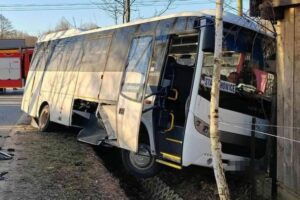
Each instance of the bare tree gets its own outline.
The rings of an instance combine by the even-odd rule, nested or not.
[[[73,28],[71,24],[67,19],[63,17],[56,25],[54,31],[62,31],[67,30]]]
[[[117,24],[118,24],[120,18],[122,18],[122,21],[123,23],[131,21],[130,20],[130,14],[133,6],[136,0],[100,0],[101,2],[101,6],[98,5],[100,4],[95,3],[100,9],[106,11],[107,14],[114,19],[116,25]]]
[[[28,33],[21,31],[15,31],[13,34],[12,33],[10,38],[19,39],[25,39],[25,45],[28,47],[33,47],[35,44],[37,40],[37,37],[30,35]]]
[[[10,38],[15,31],[13,28],[11,21],[1,14],[0,15],[0,39]]]
[[[87,23],[85,23],[80,25],[80,29],[87,30],[89,30],[98,28],[100,27],[96,24],[91,22]]]
[[[124,4],[123,0],[98,0],[102,3],[100,5],[98,2],[94,2],[94,6],[95,4],[100,10],[104,10],[110,17],[114,19],[115,24],[118,24],[119,22],[120,17],[124,18],[123,17],[124,8]]]
[[[138,9],[133,9],[137,2],[136,0],[98,0],[98,2],[94,2],[94,6],[95,5],[100,9],[105,11],[110,17],[114,19],[115,24],[118,24],[121,18],[123,23],[128,22],[131,20],[132,13],[138,11]],[[163,9],[159,11],[155,11],[154,16],[159,16],[166,12],[170,7],[176,0],[166,0],[166,4],[164,8]],[[141,5],[145,4],[146,7],[147,0],[143,2],[139,2],[140,6]]]
[[[160,16],[166,12],[168,9],[169,11],[169,9],[171,6],[175,1],[176,0],[168,0],[167,4],[166,5],[163,9],[159,11],[155,11],[154,17],[155,16]]]
[[[61,21],[58,21],[54,28],[50,28],[46,31],[41,34],[47,34],[60,31],[65,31],[73,28],[72,24],[65,18],[64,17],[59,20]]]
[[[209,118],[210,116],[210,134],[211,148],[213,160],[213,167],[216,181],[218,190],[219,196],[221,200],[230,200],[230,195],[223,167],[221,150],[221,146],[220,142],[218,120],[219,122],[219,102],[220,80],[220,73],[222,65],[222,54],[223,20],[223,6],[224,0],[216,0],[216,6],[215,29],[215,42],[214,61],[213,74],[211,94],[210,113]]]

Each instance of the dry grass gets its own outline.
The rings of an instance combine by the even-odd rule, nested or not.
[[[94,154],[93,150],[89,146],[76,142],[76,133],[69,131],[65,131],[58,133],[52,133],[24,132],[17,134],[18,140],[23,147],[24,151],[19,153],[19,157],[23,160],[22,164],[17,166],[18,176],[13,193],[13,199],[125,199],[127,198],[122,189],[121,190],[119,184],[110,174]]]

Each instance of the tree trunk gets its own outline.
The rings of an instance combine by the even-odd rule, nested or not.
[[[131,12],[130,4],[130,0],[125,0],[124,9],[124,14],[123,23],[127,23],[130,22],[130,10]]]
[[[222,162],[221,147],[218,130],[219,110],[218,111],[219,105],[219,100],[220,78],[220,71],[222,64],[222,51],[223,23],[222,19],[223,13],[223,0],[216,0],[216,4],[215,33],[216,31],[215,40],[214,65],[213,72],[212,87],[211,92],[210,115],[210,134],[211,148],[213,159],[213,167],[216,181],[218,190],[219,196],[221,200],[226,200],[230,199],[230,196],[228,186],[226,180]]]

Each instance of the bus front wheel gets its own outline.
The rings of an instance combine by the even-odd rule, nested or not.
[[[157,174],[159,168],[158,164],[155,160],[155,156],[151,155],[150,146],[145,144],[141,144],[140,143],[138,152],[133,152],[126,150],[122,150],[122,160],[125,167],[128,172],[136,177],[140,178],[144,178],[151,177]]]
[[[50,112],[49,105],[44,105],[41,110],[39,115],[38,122],[39,130],[43,132],[45,132],[50,131],[51,127],[50,116]]]

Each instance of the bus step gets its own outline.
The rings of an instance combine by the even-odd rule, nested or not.
[[[160,153],[164,159],[166,159],[177,163],[181,163],[181,157],[177,155],[172,154],[164,152],[160,152]]]
[[[97,119],[95,116],[91,115],[91,117],[87,125],[78,133],[77,138],[78,141],[94,145],[100,145],[103,140],[107,139],[107,133],[105,129],[103,127],[99,126]]]
[[[164,165],[174,168],[179,170],[182,169],[182,166],[179,165],[171,162],[165,161],[160,159],[156,159],[156,163],[157,162]]]
[[[177,144],[181,144],[184,143],[180,140],[169,137],[167,137],[164,139],[170,142],[172,142]]]
[[[166,152],[173,155],[181,155],[182,153],[182,141],[172,137],[166,137],[162,136],[160,137],[159,146],[159,152]]]

